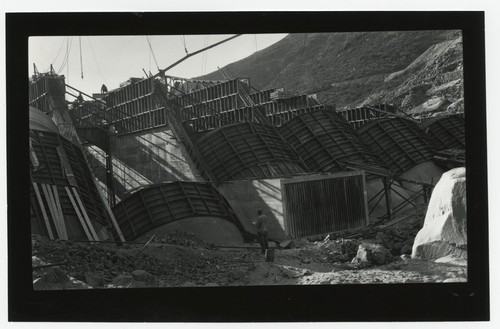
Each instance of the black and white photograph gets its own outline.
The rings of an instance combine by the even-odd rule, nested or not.
[[[373,304],[373,292],[395,294],[433,292],[438,300],[456,295],[453,302],[481,304],[466,311],[436,310],[420,320],[452,319],[484,319],[488,311],[488,273],[481,234],[487,234],[487,208],[484,120],[484,66],[484,22],[480,13],[462,12],[442,24],[405,24],[405,14],[387,14],[387,25],[371,27],[368,13],[352,14],[364,23],[332,13],[218,14],[230,24],[223,31],[208,13],[200,18],[208,27],[185,28],[177,23],[185,18],[191,23],[200,17],[191,13],[176,19],[173,14],[111,14],[124,25],[108,28],[106,14],[40,14],[30,20],[63,19],[70,28],[42,28],[42,33],[28,28],[23,61],[27,99],[16,99],[16,109],[30,123],[21,134],[26,142],[26,163],[15,171],[27,170],[22,215],[10,227],[23,233],[29,255],[29,292],[37,299],[45,294],[62,294],[64,300],[83,298],[91,304],[93,295],[139,296],[140,300],[163,293],[189,294],[191,299],[230,294],[275,291],[301,291],[302,296],[331,294],[333,300],[367,290]],[[162,30],[144,26],[148,19],[174,22]],[[317,22],[327,18],[350,21],[345,29]],[[391,318],[419,320],[409,309]],[[96,20],[96,30],[73,21]],[[195,315],[193,319],[227,320],[219,317]],[[378,318],[370,311],[358,320],[373,320]],[[255,18],[261,25],[255,29],[245,24]],[[304,17],[304,24],[297,27],[290,23]],[[422,22],[421,14],[415,13],[414,21]],[[445,13],[427,13],[441,19]],[[253,320],[267,321],[262,313]],[[475,41],[482,49],[470,49]],[[253,319],[247,315],[230,319]],[[470,18],[470,27],[460,17]],[[471,220],[480,224],[471,230]],[[351,314],[340,319],[357,319]],[[372,13],[381,20],[385,15]]]

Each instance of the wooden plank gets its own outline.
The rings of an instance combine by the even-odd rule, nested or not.
[[[60,203],[60,202],[57,191],[57,187],[54,185],[47,185],[48,188],[52,188],[52,189],[51,193],[54,200],[55,209],[59,218],[61,218],[63,217],[62,210]]]
[[[48,233],[50,239],[53,240],[54,240],[54,235],[53,235],[49,220],[46,212],[45,209],[42,198],[41,197],[40,192],[36,183],[34,181],[33,184],[36,196],[41,209],[42,214]]]
[[[285,228],[285,233],[287,236],[291,234],[289,214],[288,213],[288,203],[286,191],[286,184],[283,179],[280,179],[281,198],[282,202],[283,219]]]
[[[64,239],[68,240],[67,230],[66,227],[63,214],[62,209],[60,202],[59,197],[57,190],[57,186],[53,184],[52,188],[53,190],[53,194],[55,201],[56,208],[61,226]]]
[[[68,159],[66,154],[63,149],[63,145],[62,147],[61,145],[56,147],[56,150],[60,160],[61,164],[62,165],[64,174],[71,186],[77,186],[76,180]]]
[[[364,172],[361,170],[357,171],[350,171],[335,173],[320,174],[316,174],[299,177],[289,178],[285,179],[285,183],[291,183],[307,181],[327,179],[345,177],[355,176],[359,176]]]
[[[89,240],[90,241],[94,241],[94,240],[87,227],[80,211],[79,210],[77,205],[72,195],[70,188],[69,189],[66,185],[65,187],[66,193],[67,193],[70,199],[72,205],[83,228],[86,235]]]
[[[99,241],[99,239],[91,222],[89,218],[82,202],[75,187],[72,187],[73,192],[79,206],[86,222],[93,236],[95,241]]]
[[[362,171],[362,185],[364,202],[365,210],[366,224],[368,227],[369,223],[369,216],[368,199],[368,195],[366,185],[366,176],[364,171]]]
[[[141,192],[143,191],[138,191],[137,194],[138,194],[141,201],[145,208],[149,219],[153,225],[154,226],[156,224],[152,215],[149,209],[148,205]]]
[[[52,197],[51,192],[49,192],[49,188],[44,184],[40,184],[41,186],[47,202],[52,219],[53,222],[59,239],[62,239],[62,235],[58,217],[54,208],[55,205],[54,205]]]
[[[46,184],[46,189],[50,198],[51,198],[51,203],[54,213],[54,217],[57,222],[60,234],[60,239],[67,239],[66,232],[64,225],[62,222],[62,219],[59,213],[59,211],[51,186],[52,185]]]

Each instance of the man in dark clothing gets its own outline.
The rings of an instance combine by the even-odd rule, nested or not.
[[[261,248],[262,254],[264,254],[266,250],[267,248],[268,250],[268,225],[269,225],[267,216],[262,213],[264,212],[260,209],[258,209],[257,214],[258,212],[258,217],[255,223],[257,230],[259,241]]]
[[[83,97],[81,93],[80,92],[77,98],[76,97],[76,102],[79,103],[83,103],[84,101]]]
[[[101,93],[107,93],[108,91],[108,90],[105,84],[104,83],[101,87]]]

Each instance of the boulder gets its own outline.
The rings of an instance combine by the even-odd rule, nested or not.
[[[387,241],[391,240],[392,238],[390,236],[383,232],[378,232],[376,235],[376,239],[377,243],[379,243],[387,247]]]
[[[33,289],[36,290],[59,290],[63,289],[61,283],[53,283],[45,281],[43,278],[38,278],[33,281]]]
[[[63,284],[63,289],[67,290],[76,289],[93,289],[93,287],[84,282],[83,282],[72,277],[69,277],[69,281]]]
[[[459,257],[467,258],[467,223],[466,200],[466,184],[465,167],[453,169],[443,174],[433,191],[425,218],[424,225],[415,238],[412,250],[412,258],[433,259],[451,255]]]
[[[467,279],[465,278],[448,278],[443,281],[443,283],[460,283],[467,282]]]
[[[246,274],[245,271],[240,270],[236,270],[232,272],[231,271],[230,275],[233,280],[239,280],[245,277]]]
[[[189,281],[185,282],[180,286],[183,287],[194,287],[198,286],[194,283]]]
[[[134,278],[131,274],[127,273],[124,273],[119,275],[112,280],[112,284],[116,286],[129,286],[132,282],[134,279]]]
[[[80,289],[92,289],[92,287],[85,283],[73,277],[67,275],[66,272],[58,267],[55,267],[46,269],[42,276],[38,278],[33,281],[33,290],[57,290]]]
[[[402,252],[401,251],[404,245],[400,242],[396,242],[391,250],[391,251],[397,255],[400,255]],[[411,253],[411,250],[410,251]]]
[[[366,244],[362,244],[358,247],[358,251],[356,256],[356,260],[359,262],[371,262],[373,257],[372,256],[372,252],[371,248],[368,248]]]
[[[216,283],[208,283],[203,286],[208,287],[217,287],[220,285]]]
[[[408,255],[412,253],[412,245],[408,244],[406,244],[402,246],[400,250],[400,254],[408,254]]]
[[[289,248],[292,243],[292,241],[290,240],[287,240],[283,241],[278,245],[282,248]]]
[[[307,270],[299,269],[291,267],[285,267],[285,266],[281,268],[281,272],[284,277],[293,278],[297,278],[307,274],[308,271]]]
[[[103,277],[95,273],[89,272],[88,272],[84,274],[85,280],[85,282],[89,285],[93,287],[103,287],[105,283]]]
[[[32,266],[36,266],[45,265],[45,261],[44,263],[42,260],[35,256],[32,256]]]
[[[74,272],[69,272],[68,275],[75,278],[80,281],[86,281],[86,277],[84,273],[80,272],[78,272],[72,271]]]
[[[310,241],[305,238],[300,238],[302,239],[299,239],[292,241],[292,246],[296,248],[301,248],[306,246],[309,245]]]
[[[138,269],[139,270],[135,270],[130,274],[132,274],[135,280],[140,281],[146,282],[150,282],[154,281],[154,276],[148,272],[147,271]]]
[[[148,287],[148,284],[146,282],[142,281],[133,280],[128,286],[128,288],[144,288]]]
[[[48,283],[61,284],[66,282],[69,280],[66,274],[66,272],[59,267],[50,267],[42,270],[43,272],[41,275],[41,280],[44,282]]]
[[[312,259],[310,257],[306,257],[306,258],[301,259],[301,263],[307,264],[311,263]]]
[[[359,244],[358,251],[356,257],[359,262],[369,262],[373,263],[377,265],[383,265],[393,260],[393,256],[389,250],[383,246],[379,244],[365,243]]]
[[[463,258],[458,257],[454,255],[447,255],[447,256],[439,258],[434,261],[437,263],[445,263],[454,265],[458,266],[462,266],[467,267],[467,260]]]

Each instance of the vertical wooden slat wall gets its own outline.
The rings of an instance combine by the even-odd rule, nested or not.
[[[364,172],[358,171],[325,176],[320,176],[283,179],[281,183],[285,229],[285,233],[297,238],[327,234],[332,232],[352,229],[366,226],[368,222],[365,187],[365,179]]]

